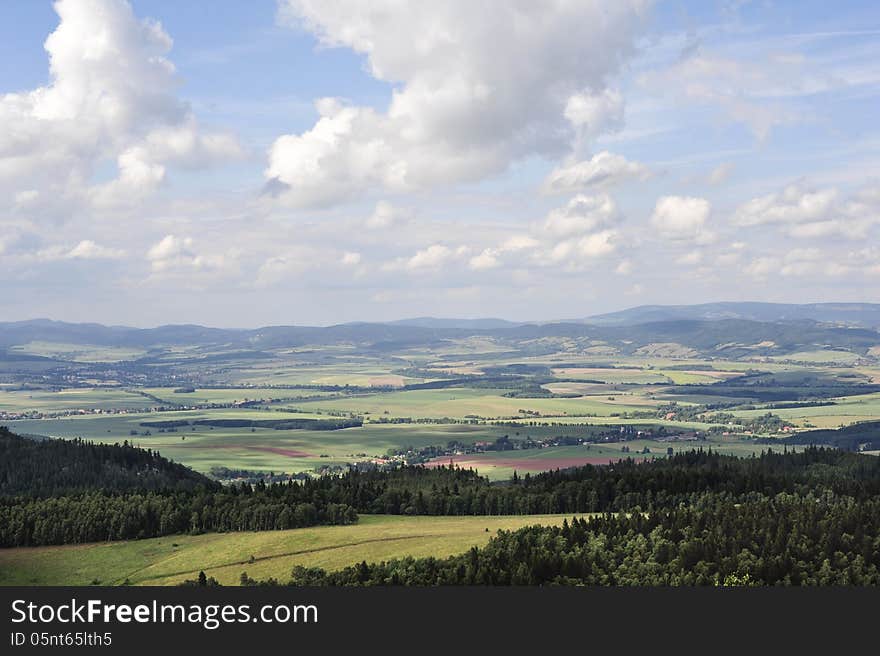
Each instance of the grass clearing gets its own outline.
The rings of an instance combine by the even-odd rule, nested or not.
[[[448,517],[362,516],[358,523],[350,526],[315,527],[282,531],[170,536],[137,541],[44,547],[0,549],[0,585],[88,585],[97,579],[103,585],[120,585],[127,579],[136,585],[171,585],[196,577],[201,569],[225,585],[237,585],[243,570],[254,579],[276,578],[286,582],[294,565],[317,566],[333,571],[363,561],[378,561],[407,556],[421,557],[428,556],[444,557],[464,552],[473,546],[482,546],[499,530],[513,530],[533,524],[559,524],[570,515]]]

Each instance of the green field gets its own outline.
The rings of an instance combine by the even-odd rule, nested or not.
[[[372,516],[363,514],[358,523],[350,526],[333,526],[262,532],[171,536],[137,541],[46,547],[0,549],[0,585],[89,585],[96,581],[103,585],[118,585],[127,580],[135,585],[172,585],[195,577],[201,569],[225,585],[237,585],[242,571],[255,579],[275,578],[286,582],[294,565],[313,566],[334,570],[366,560],[372,562],[407,556],[447,556],[465,552],[471,547],[484,545],[498,530],[512,530],[533,524],[560,524],[567,515],[524,516],[436,517]]]
[[[536,412],[546,416],[585,415],[609,415],[626,411],[645,409],[642,403],[629,405],[597,397],[559,398],[514,398],[502,396],[505,391],[479,388],[446,388],[448,389],[412,390],[362,396],[347,399],[321,400],[298,404],[302,409],[345,411],[374,416],[434,418],[460,418],[470,416],[489,418],[504,418],[520,415],[521,410]]]
[[[138,394],[131,393],[119,388],[75,388],[59,390],[0,390],[0,411],[11,412],[31,412],[52,413],[73,412],[79,410],[112,410],[116,409],[129,410],[146,409],[157,404],[155,402]]]
[[[834,398],[834,405],[829,405],[771,410],[773,413],[802,427],[805,423],[809,423],[818,428],[833,428],[862,421],[875,420],[880,416],[880,393]],[[764,414],[768,410],[745,410],[733,411],[735,415],[742,417],[752,417]]]
[[[37,341],[32,341],[26,344],[18,345],[11,348],[9,352],[34,355],[78,362],[118,362],[135,359],[146,355],[147,351],[142,349],[133,348],[87,345]]]

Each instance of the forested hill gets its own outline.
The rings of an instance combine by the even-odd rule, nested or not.
[[[821,322],[810,318],[764,321],[722,315],[712,319],[669,316],[666,312],[646,314],[650,321],[601,322],[596,325],[579,322],[511,324],[488,321],[419,321],[388,324],[374,323],[355,323],[321,327],[295,326],[273,326],[249,330],[230,330],[191,326],[168,326],[146,329],[41,321],[0,323],[0,357],[21,360],[36,343],[147,350],[148,354],[137,356],[131,361],[142,364],[155,363],[158,356],[165,354],[160,361],[166,365],[180,357],[171,346],[186,346],[201,350],[200,357],[271,358],[274,350],[303,346],[314,347],[343,344],[363,350],[385,352],[414,347],[424,348],[476,337],[489,340],[505,350],[527,354],[558,352],[563,343],[567,350],[573,343],[588,348],[600,342],[621,355],[653,352],[660,344],[680,355],[698,355],[732,358],[782,355],[812,349],[849,351],[860,356],[874,357],[872,349],[880,345],[880,335],[870,313],[865,309],[863,322]],[[55,354],[40,361],[45,364],[63,356]]]
[[[321,499],[354,507],[358,512],[392,514],[447,515],[545,514],[630,511],[637,508],[648,511],[695,504],[703,494],[720,494],[732,501],[742,502],[754,495],[773,495],[781,493],[809,494],[820,489],[858,499],[880,496],[880,459],[821,447],[810,447],[799,451],[775,452],[769,449],[756,458],[740,458],[700,449],[640,463],[627,458],[607,466],[586,466],[520,477],[507,484],[494,484],[470,470],[409,466],[387,471],[351,471],[340,477],[322,477],[296,485],[298,501]]]
[[[880,501],[872,498],[856,503],[850,498],[831,495],[802,496],[787,494],[760,496],[741,504],[733,504],[720,495],[706,494],[700,506],[680,507],[653,513],[610,514],[588,520],[577,518],[561,527],[531,526],[512,532],[500,532],[485,547],[447,558],[408,558],[370,564],[366,562],[331,573],[319,568],[294,567],[290,583],[298,586],[471,585],[681,586],[686,585],[756,586],[783,585],[787,586],[880,585]]]
[[[750,302],[718,302],[690,305],[648,305],[630,308],[621,311],[591,316],[583,321],[590,324],[605,326],[618,326],[678,320],[708,320],[737,319],[761,322],[800,321],[806,320],[824,323],[870,328],[880,327],[880,303],[822,303],[800,304]]]
[[[42,439],[29,439],[14,434],[4,427],[0,427],[0,496],[26,495],[32,497],[48,497],[92,490],[101,490],[115,492],[170,490],[217,489],[218,484],[185,466],[171,462],[157,453],[127,445],[96,444],[80,440]]]

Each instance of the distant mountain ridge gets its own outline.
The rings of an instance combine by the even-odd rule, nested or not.
[[[406,319],[384,322],[390,325],[407,326],[427,328],[444,328],[490,330],[518,326],[529,322],[514,322],[506,320],[494,318],[461,319],[451,318],[418,317],[416,318]]]
[[[442,319],[426,317],[379,323],[349,323],[323,327],[305,326],[270,326],[253,329],[223,329],[192,325],[169,325],[152,328],[76,324],[45,320],[0,323],[0,354],[7,350],[7,362],[25,356],[17,347],[32,342],[129,348],[160,352],[173,345],[249,353],[254,357],[266,357],[266,352],[274,349],[319,347],[325,345],[348,344],[374,351],[389,352],[442,344],[471,337],[489,338],[505,349],[534,355],[561,349],[611,349],[621,354],[632,353],[728,355],[772,355],[810,349],[844,349],[863,356],[877,357],[880,352],[880,304],[852,304],[832,303],[800,305],[753,303],[716,303],[691,306],[643,306],[573,322],[518,323],[497,319]],[[155,354],[144,355],[145,362]]]
[[[585,323],[601,326],[617,326],[680,320],[702,320],[715,321],[725,319],[739,319],[764,322],[795,321],[808,320],[824,323],[847,325],[866,328],[880,328],[880,303],[827,303],[793,304],[754,302],[717,302],[691,305],[645,305],[610,313],[595,315],[581,320]]]

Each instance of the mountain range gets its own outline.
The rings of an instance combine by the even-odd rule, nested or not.
[[[177,345],[201,347],[218,346],[256,351],[312,345],[351,344],[382,351],[443,343],[448,340],[478,336],[487,337],[514,350],[534,352],[551,347],[548,342],[576,344],[579,349],[598,348],[605,343],[619,353],[632,353],[644,349],[666,344],[668,354],[688,352],[732,356],[751,354],[777,354],[809,349],[841,349],[864,355],[876,355],[880,346],[880,304],[857,303],[787,304],[753,303],[716,303],[686,306],[644,306],[574,321],[539,323],[518,323],[497,319],[439,319],[427,317],[381,323],[351,323],[322,327],[300,326],[271,326],[253,329],[221,329],[188,324],[144,328],[68,323],[44,319],[0,323],[0,350],[36,342],[153,349]]]

